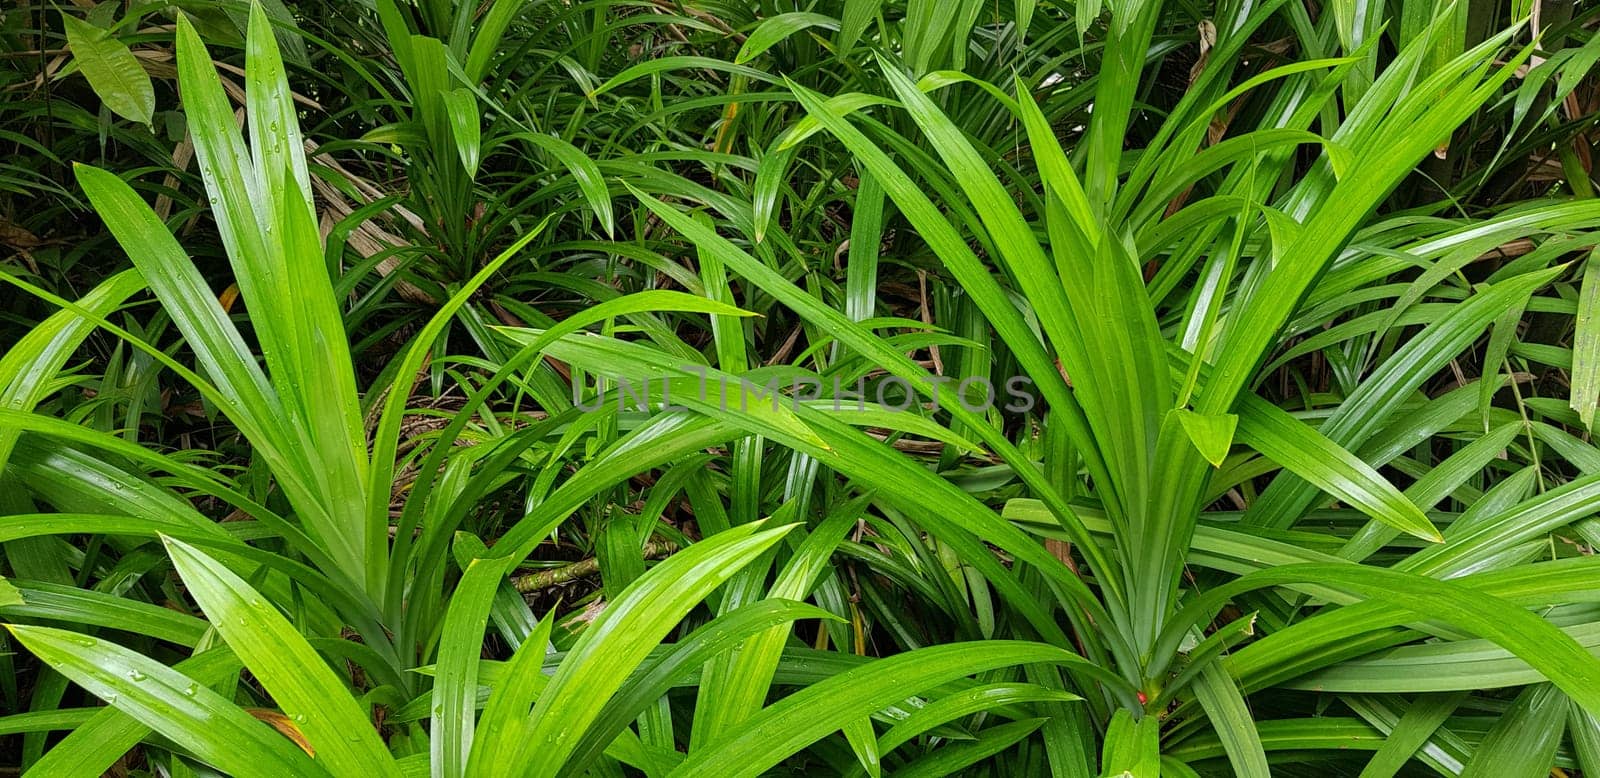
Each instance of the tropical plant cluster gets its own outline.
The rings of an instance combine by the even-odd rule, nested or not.
[[[0,568],[0,772],[33,776],[1268,776],[1600,776],[1600,299],[1596,181],[1600,5],[1539,0],[1168,0],[362,0],[20,0],[0,10]]]

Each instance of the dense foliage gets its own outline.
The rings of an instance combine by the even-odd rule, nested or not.
[[[22,0],[0,18],[0,504],[0,769],[44,776],[1056,775],[1600,775],[1600,448],[1590,440],[1600,393],[1600,200],[1594,197],[1600,7],[1526,0],[1120,2],[541,0],[173,0],[56,4]]]

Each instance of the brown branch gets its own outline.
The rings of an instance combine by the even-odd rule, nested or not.
[[[513,587],[520,593],[529,594],[599,573],[599,563],[597,558],[590,557],[564,566],[518,576],[512,578]],[[656,559],[675,552],[678,547],[673,541],[662,540],[647,542],[643,548],[644,559]]]

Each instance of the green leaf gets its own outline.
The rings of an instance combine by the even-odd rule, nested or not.
[[[1115,713],[1106,732],[1102,760],[1102,775],[1106,778],[1160,778],[1160,746],[1158,740],[1158,717],[1152,714],[1143,715],[1136,721],[1131,712],[1121,708]]]
[[[487,74],[490,63],[498,51],[502,39],[511,22],[522,9],[527,0],[494,0],[487,13],[483,15],[474,34],[464,70],[472,84],[481,83]]]
[[[838,30],[840,25],[838,20],[821,14],[801,12],[790,12],[777,15],[763,20],[748,36],[734,59],[735,64],[744,65],[789,36],[808,28],[817,27],[829,30]]]
[[[1331,495],[1358,508],[1371,517],[1409,534],[1433,542],[1443,542],[1443,536],[1422,511],[1395,487],[1364,462],[1284,411],[1252,396],[1246,396],[1240,404],[1238,435],[1240,440]]]
[[[210,557],[182,541],[163,538],[174,565],[190,593],[211,620],[214,627],[303,733],[321,762],[337,775],[399,776],[395,762],[348,687],[335,676],[331,668],[282,615],[243,580]]]
[[[307,757],[294,743],[245,713],[240,707],[188,676],[120,646],[77,633],[47,627],[8,625],[11,635],[42,660],[99,698],[229,773],[244,778],[292,775],[328,775],[327,771]]]
[[[581,150],[564,140],[555,136],[538,133],[511,133],[507,139],[519,139],[527,142],[552,156],[566,168],[573,178],[608,236],[614,233],[614,211],[608,188],[601,171],[596,162]]]
[[[1100,672],[1074,653],[1043,644],[1019,641],[997,640],[974,643],[954,643],[928,647],[873,661],[814,684],[771,705],[747,721],[734,733],[691,754],[672,776],[713,775],[735,777],[760,775],[802,748],[856,720],[946,682],[997,668],[1032,663],[1055,664]]]
[[[297,111],[274,33],[275,29],[265,6],[257,1],[251,5],[246,47],[246,119],[248,123],[252,158],[267,193],[285,193],[278,200],[256,204],[262,208],[273,210],[279,206],[314,211],[310,198],[311,187]],[[197,114],[194,118],[202,131],[211,129],[205,125],[209,117]],[[287,223],[288,214],[279,211],[273,221],[281,226]],[[285,191],[293,181],[298,191],[292,194]]]
[[[0,608],[4,608],[24,605],[25,601],[18,589],[7,579],[0,577]]]
[[[1595,410],[1600,398],[1600,258],[1592,252],[1585,263],[1578,301],[1578,306],[1573,343],[1573,359],[1570,388],[1570,407],[1577,411],[1586,428],[1593,428]]]
[[[764,599],[735,609],[712,620],[678,642],[670,645],[669,650],[658,658],[648,660],[608,704],[573,755],[575,764],[584,764],[601,747],[610,742],[649,705],[657,701],[686,676],[702,670],[708,660],[740,646],[747,637],[770,628],[804,618],[843,621],[839,617],[814,606],[790,600],[773,598]]]
[[[1581,707],[1569,701],[1568,722],[1568,733],[1580,768],[1587,772],[1600,770],[1600,718],[1586,711]]]
[[[476,96],[470,88],[460,87],[444,92],[443,99],[456,149],[469,178],[475,176],[478,168],[481,138],[481,118]]]
[[[151,126],[154,110],[154,90],[150,77],[128,47],[105,30],[63,12],[62,18],[69,48],[77,65],[107,108],[124,118]]]
[[[222,393],[239,395],[224,409],[265,460],[311,536],[374,596],[381,594],[387,539],[366,522],[367,444],[342,314],[330,280],[303,171],[294,106],[264,11],[252,11],[254,33],[247,45],[247,101],[254,153],[246,147],[230,103],[203,42],[185,15],[179,15],[177,34],[178,77],[191,136],[216,223],[270,375],[270,383],[199,274],[158,219],[123,185],[112,197],[90,198],[109,223],[130,223],[116,234],[195,351],[197,359]],[[115,177],[104,173],[94,182],[101,190],[114,189]],[[89,192],[91,178],[80,168],[79,179]]]
[[[886,754],[926,732],[953,720],[993,708],[1029,703],[1081,701],[1081,696],[1032,684],[1010,683],[997,683],[970,687],[963,691],[943,696],[917,709],[905,718],[900,720],[879,739],[879,752]]]
[[[693,69],[713,70],[741,76],[763,82],[771,82],[775,80],[772,76],[758,69],[710,57],[680,55],[660,57],[629,67],[594,89],[588,96],[593,99],[633,81],[641,78],[663,74],[674,70]]]
[[[1538,684],[1525,688],[1478,745],[1462,773],[1462,778],[1537,778],[1550,775],[1568,711],[1567,699],[1551,684]]]
[[[711,742],[735,730],[741,722],[759,710],[769,695],[772,677],[779,663],[781,651],[791,631],[788,627],[776,627],[752,638],[703,677],[697,706],[692,742]],[[838,507],[808,535],[766,592],[766,597],[802,600],[812,592],[847,530],[859,520],[863,506],[863,500],[855,500]],[[859,753],[864,749],[859,732],[852,740],[852,746]]]
[[[1215,467],[1220,467],[1228,454],[1238,423],[1238,418],[1235,414],[1204,415],[1182,408],[1173,410],[1185,432],[1202,456]]]
[[[1209,660],[1200,668],[1192,683],[1194,692],[1224,749],[1235,775],[1245,778],[1270,778],[1271,774],[1258,727],[1235,679],[1216,661]]]
[[[152,728],[115,706],[104,706],[47,752],[31,768],[42,775],[100,775],[108,771],[121,757],[151,734]],[[205,686],[214,687],[235,682],[240,670],[240,662],[227,647],[218,647],[194,655],[177,663],[172,669]]]
[[[1498,95],[1501,86],[1531,49],[1526,49],[1492,74],[1485,75],[1500,41],[1493,37],[1435,73],[1391,110],[1375,108],[1369,114],[1385,118],[1382,131],[1373,133],[1371,142],[1353,150],[1357,165],[1370,175],[1347,176],[1331,188],[1284,255],[1295,259],[1272,268],[1249,294],[1235,303],[1210,380],[1204,386],[1195,410],[1210,413],[1230,410],[1251,380],[1289,315],[1371,211],[1428,151],[1493,95]],[[1392,99],[1376,88],[1366,93],[1364,103]],[[1404,69],[1396,67],[1389,72],[1398,81]],[[1109,151],[1108,159],[1120,158],[1120,148]],[[1087,159],[1094,162],[1100,155],[1091,153]],[[1418,56],[1415,45],[1406,50]],[[1102,115],[1097,104],[1096,120]]]
[[[528,723],[528,711],[550,680],[542,671],[556,614],[552,612],[540,620],[529,637],[514,653],[502,681],[493,689],[477,727],[481,735],[473,739],[467,765],[469,770],[488,772],[496,765],[509,763],[515,759]],[[475,681],[470,687],[464,687],[475,701],[478,694]],[[465,714],[470,716],[473,711],[469,705]]]
[[[465,775],[474,739],[479,660],[483,651],[483,639],[495,593],[515,561],[505,558],[475,559],[468,564],[454,592],[443,624],[441,641],[435,671],[430,739],[432,773],[443,778],[458,778]],[[542,652],[542,644],[531,649]]]
[[[1393,778],[1460,705],[1466,694],[1421,695],[1411,703],[1399,720],[1387,734],[1387,738],[1363,770],[1360,778]]]
[[[8,617],[51,620],[73,625],[101,626],[168,641],[187,648],[197,645],[209,627],[204,621],[168,608],[93,590],[40,581],[10,581],[0,578],[0,613]]]
[[[1600,661],[1569,635],[1530,611],[1485,592],[1473,590],[1455,581],[1442,581],[1413,573],[1353,564],[1290,564],[1252,573],[1199,595],[1174,618],[1162,637],[1161,655],[1168,655],[1181,642],[1182,632],[1240,593],[1264,587],[1312,584],[1353,592],[1428,619],[1436,619],[1490,641],[1522,659],[1588,711],[1600,711]]]
[[[1049,719],[1034,718],[1005,723],[986,728],[979,732],[974,740],[953,742],[936,749],[896,770],[894,775],[909,778],[941,778],[945,776],[966,774],[968,768],[1005,751],[1030,736]]]
[[[81,315],[71,307],[56,312],[35,325],[0,357],[0,408],[30,411],[51,392],[57,374],[83,341],[94,329],[96,322]],[[138,271],[126,270],[109,277],[77,301],[75,305],[94,316],[103,317],[122,305],[128,298],[145,285]],[[0,473],[4,472],[6,463],[21,430],[13,425],[0,425]]]
[[[870,718],[864,717],[850,722],[846,722],[842,729],[844,735],[859,763],[871,778],[882,778],[881,755],[878,750],[877,737]]]
[[[699,601],[776,543],[792,528],[784,527],[762,530],[756,522],[716,534],[671,556],[620,593],[586,629],[537,700],[533,721],[523,735],[517,758],[509,762],[485,765],[486,775],[555,775],[563,766],[587,728],[598,718],[608,700],[622,686],[627,676]]]
[[[842,54],[852,49],[863,33],[879,13],[884,0],[844,0],[841,25],[836,40],[837,49]]]

